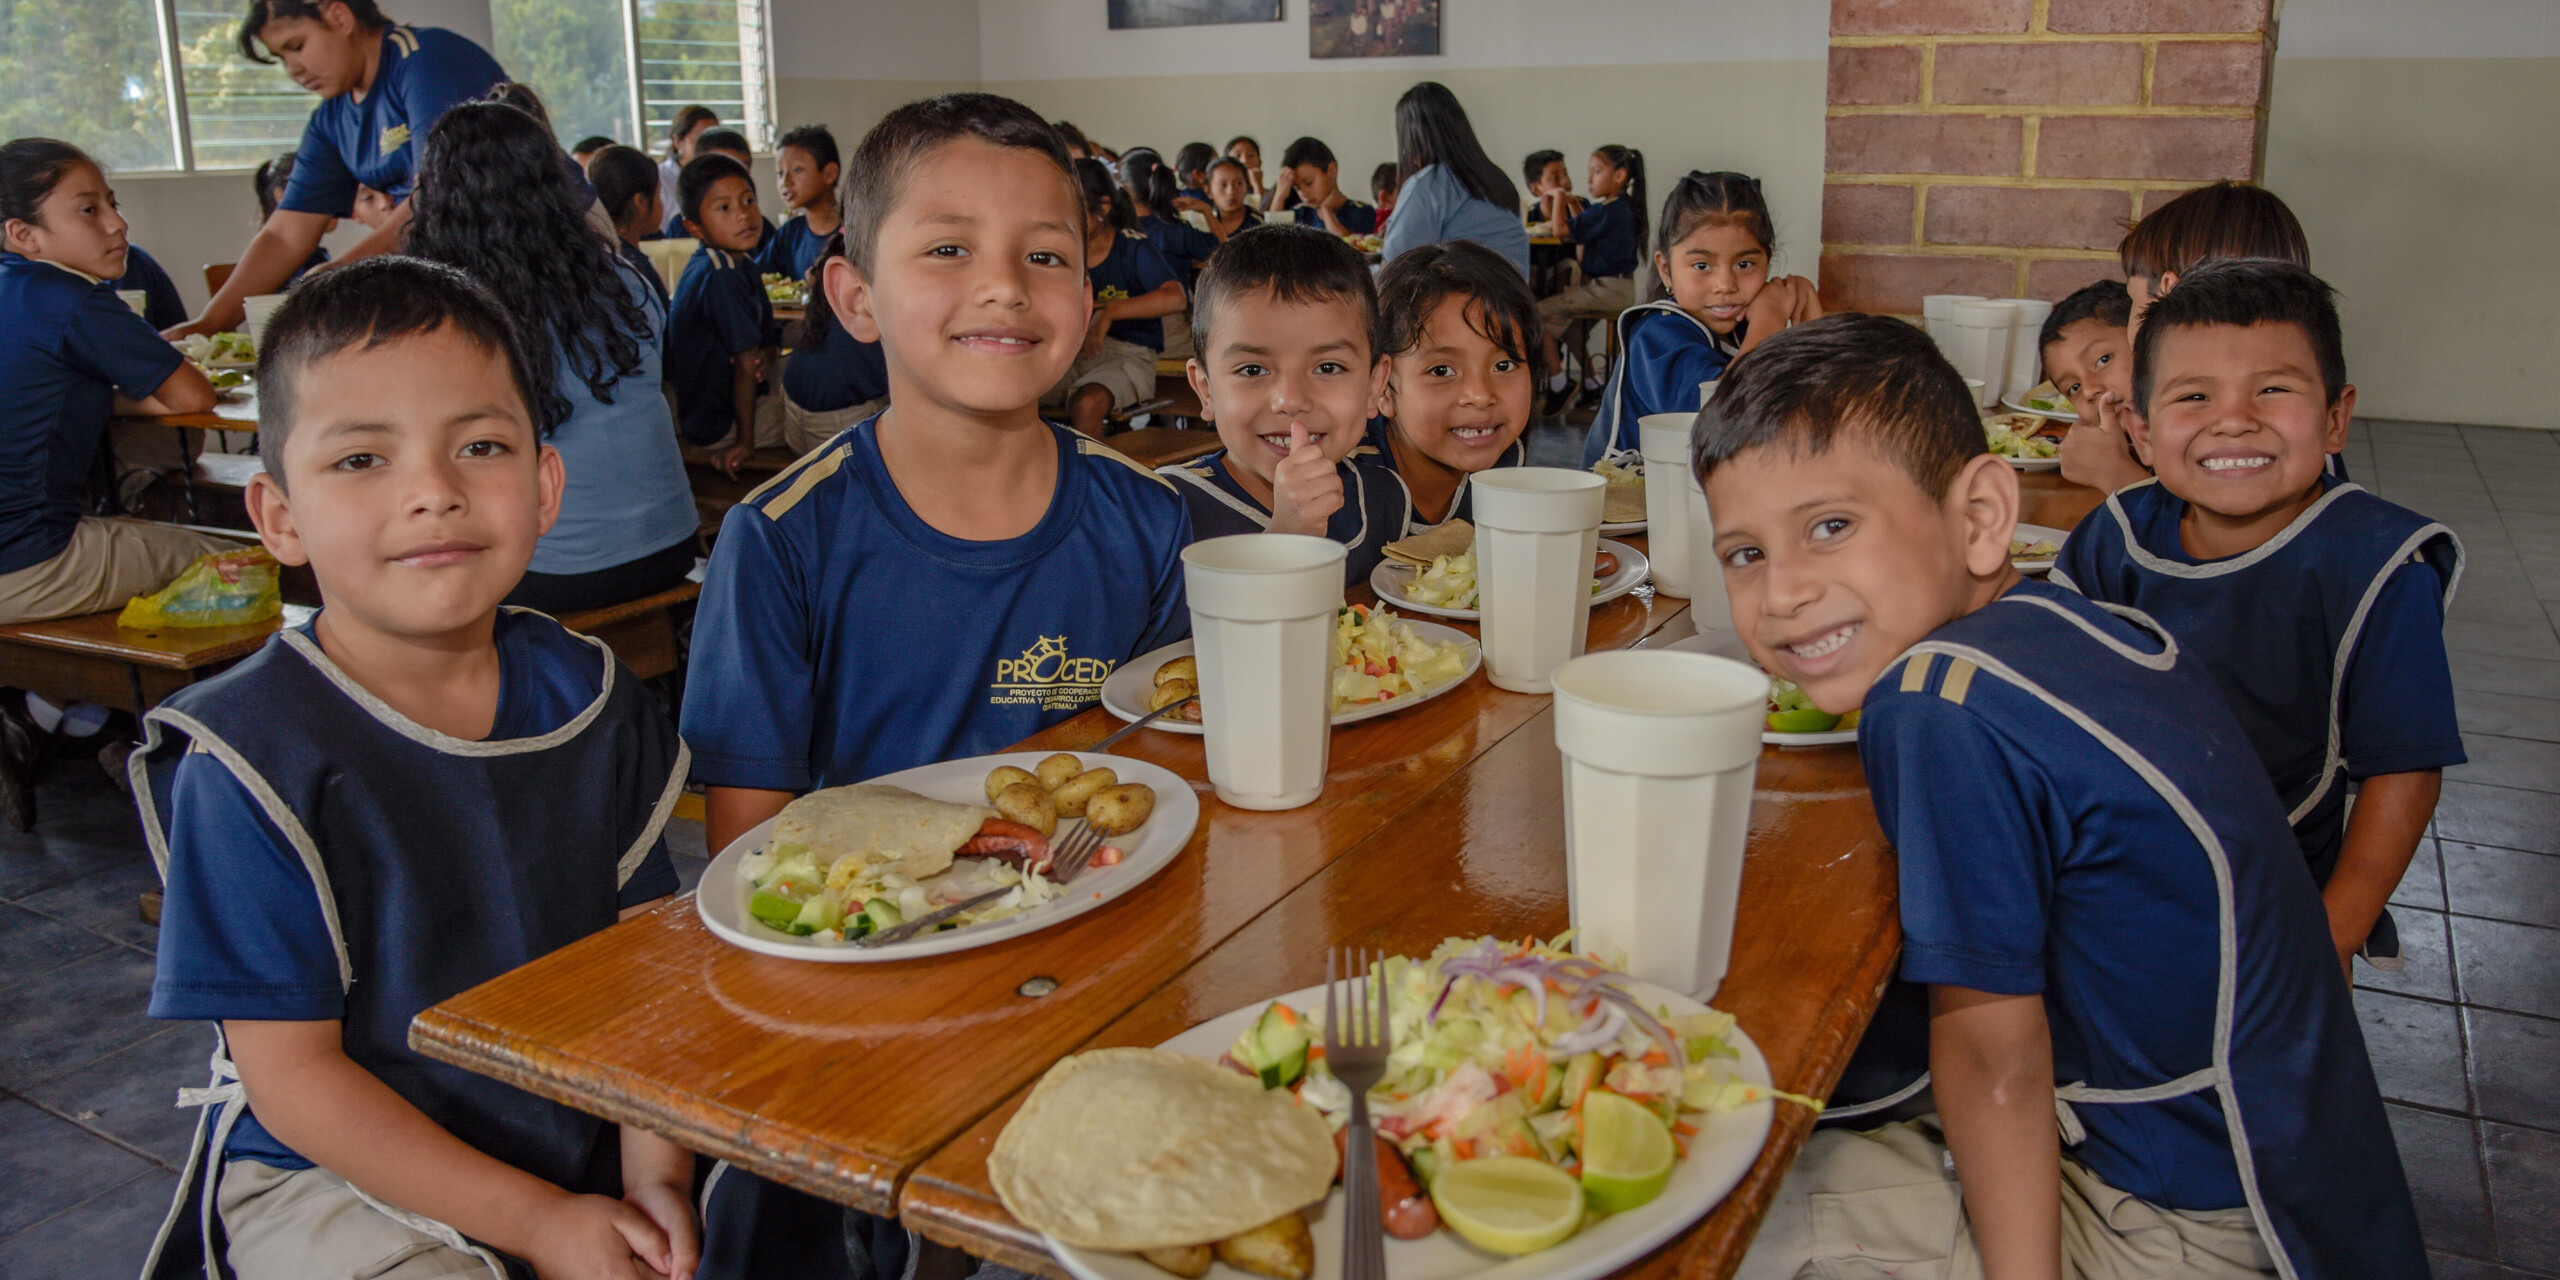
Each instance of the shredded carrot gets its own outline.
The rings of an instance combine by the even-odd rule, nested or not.
[[[1700,1133],[1699,1127],[1683,1120],[1671,1126],[1673,1132],[1676,1136],[1693,1137]]]
[[[1663,1051],[1657,1048],[1648,1050],[1639,1060],[1642,1065],[1657,1066],[1669,1065],[1669,1058]]]
[[[1689,1141],[1687,1137],[1675,1134],[1673,1139],[1677,1153],[1682,1158],[1687,1158],[1689,1147]]]
[[[1453,1150],[1461,1160],[1474,1158],[1475,1152],[1473,1139],[1454,1139],[1452,1143]]]

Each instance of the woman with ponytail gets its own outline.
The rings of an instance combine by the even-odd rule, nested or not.
[[[1575,246],[1582,281],[1539,302],[1540,329],[1545,336],[1545,364],[1552,371],[1541,412],[1550,415],[1563,411],[1574,393],[1561,364],[1557,339],[1574,322],[1588,320],[1612,321],[1633,303],[1633,277],[1646,235],[1648,197],[1643,153],[1633,148],[1610,143],[1590,154],[1587,172],[1592,201],[1579,212],[1568,216],[1560,201],[1541,233],[1569,241]],[[1599,392],[1598,380],[1585,375],[1583,391]]]

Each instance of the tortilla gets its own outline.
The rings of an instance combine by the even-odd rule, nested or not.
[[[1438,556],[1454,556],[1469,552],[1475,539],[1472,525],[1464,519],[1451,519],[1424,532],[1386,545],[1382,550],[1386,558],[1418,568],[1428,568]]]
[[[1630,484],[1612,484],[1607,486],[1604,496],[1603,522],[1612,524],[1642,522],[1648,519],[1646,496],[1644,483],[1640,480]]]
[[[842,857],[854,854],[912,879],[923,879],[948,869],[957,848],[977,834],[985,820],[999,816],[993,807],[940,802],[897,787],[864,784],[819,790],[794,800],[778,815],[772,834],[776,844],[799,844],[811,850],[821,867],[831,867]]]
[[[1195,1057],[1154,1049],[1115,1047],[1074,1055],[1051,1067],[998,1137],[987,1159],[990,1181],[1007,1209],[1028,1226],[1070,1246],[1124,1252],[1198,1244],[1227,1238],[1325,1199],[1333,1180],[1336,1157],[1327,1122],[1282,1090],[1266,1090],[1250,1078]]]

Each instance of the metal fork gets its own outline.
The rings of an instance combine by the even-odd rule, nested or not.
[[[1014,886],[1006,886],[976,895],[888,929],[876,932],[855,940],[855,947],[870,948],[905,941],[962,913],[985,905],[1013,891]],[[1069,883],[1084,870],[1103,844],[1104,837],[1087,822],[1056,845],[1053,858],[1045,877],[1062,886]]]
[[[1343,1280],[1386,1280],[1376,1146],[1366,1096],[1383,1076],[1392,1047],[1392,1031],[1383,972],[1372,1008],[1369,975],[1382,961],[1381,954],[1345,949],[1327,954],[1325,1045],[1327,1067],[1351,1094],[1351,1117],[1345,1135],[1343,1178],[1346,1199],[1343,1244]],[[1347,982],[1337,980],[1337,966],[1348,969]]]

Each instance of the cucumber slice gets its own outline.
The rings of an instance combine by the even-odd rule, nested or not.
[[[1287,1087],[1303,1077],[1312,1038],[1293,1009],[1274,1002],[1240,1040],[1235,1056],[1254,1071],[1266,1089]]]
[[[895,905],[884,898],[873,897],[864,904],[862,913],[868,920],[872,931],[883,931],[904,923],[905,916]]]
[[[800,911],[787,928],[797,936],[807,936],[820,931],[838,928],[844,918],[844,907],[838,895],[831,890],[821,890],[805,902]]]
[[[751,917],[773,928],[787,930],[796,921],[812,895],[819,891],[814,882],[803,880],[782,880],[757,889],[750,897],[749,910]]]

